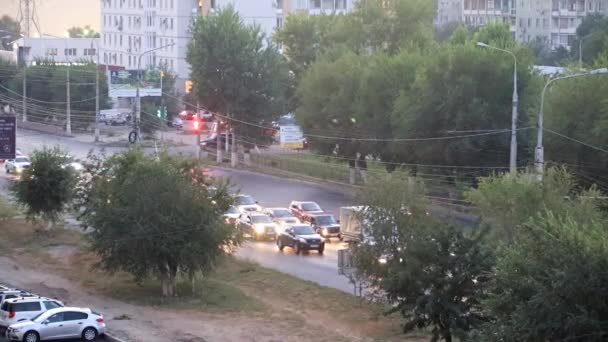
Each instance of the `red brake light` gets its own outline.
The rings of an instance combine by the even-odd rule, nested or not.
[[[100,317],[96,319],[96,322],[101,323],[105,322],[104,321],[103,317]]]
[[[11,311],[10,313],[9,311],[9,315],[8,318],[14,318],[15,316],[15,312]]]
[[[194,128],[195,130],[199,130],[199,126],[200,124],[198,120],[194,121]]]

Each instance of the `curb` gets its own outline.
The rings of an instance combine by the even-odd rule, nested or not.
[[[104,335],[104,339],[109,342],[126,342],[126,340],[123,340],[107,333]]]

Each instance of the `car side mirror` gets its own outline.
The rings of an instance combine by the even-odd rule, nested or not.
[[[287,234],[292,235],[293,235],[293,229],[289,228],[288,227],[285,231]]]
[[[50,323],[49,320],[46,320],[41,323],[44,325],[48,325]]]

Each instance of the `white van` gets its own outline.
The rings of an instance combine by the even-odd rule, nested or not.
[[[123,125],[127,124],[127,118],[130,114],[130,111],[125,109],[110,109],[106,110],[100,110],[99,122],[108,125]]]

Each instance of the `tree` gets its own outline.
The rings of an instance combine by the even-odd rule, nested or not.
[[[487,290],[488,297],[484,302],[484,311],[493,320],[483,325],[483,337],[489,341],[597,341],[606,339],[605,323],[608,316],[608,307],[604,301],[589,300],[593,298],[603,298],[606,291],[604,284],[608,280],[604,270],[608,259],[605,229],[607,222],[606,215],[601,208],[602,194],[593,188],[585,190],[574,181],[574,177],[562,169],[549,169],[542,183],[538,182],[534,174],[526,174],[497,176],[481,181],[479,189],[472,191],[469,197],[479,209],[483,220],[494,230],[506,228],[510,230],[511,239],[496,249],[497,262],[493,279]]]
[[[65,83],[67,79],[67,66],[61,66],[50,60],[39,60],[35,66],[31,66],[24,70],[20,69],[10,81],[10,88],[13,92],[8,94],[13,100],[15,106],[19,107],[21,103],[19,97],[22,93],[23,72],[27,72],[27,95],[30,100],[28,106],[28,120],[41,123],[64,125],[66,118],[66,105],[67,99]],[[95,99],[96,95],[95,88],[97,66],[93,63],[70,65],[72,125],[74,129],[88,129],[95,121]],[[107,108],[109,104],[106,76],[104,72],[100,72],[100,109]]]
[[[83,27],[77,27],[75,26],[68,29],[67,31],[70,38],[100,38],[100,33],[97,32],[88,25],[87,25]]]
[[[242,141],[255,143],[267,141],[260,126],[268,126],[270,122],[286,112],[286,101],[285,92],[288,86],[288,71],[286,63],[276,47],[264,37],[258,26],[247,26],[233,8],[229,6],[212,15],[198,18],[193,30],[193,37],[188,50],[187,59],[192,67],[192,79],[194,83],[194,92],[201,103],[212,111],[229,118],[231,126],[235,133],[234,138],[238,135]]]
[[[212,197],[193,174],[196,169],[194,162],[175,158],[163,153],[157,157],[146,155],[142,150],[134,149],[111,157],[102,164],[101,171],[95,171],[91,179],[92,185],[84,196],[87,209],[83,216],[84,223],[92,229],[89,235],[92,248],[100,257],[99,267],[110,273],[120,271],[128,272],[139,282],[151,276],[161,279],[163,296],[176,296],[176,277],[180,274],[191,275],[198,271],[208,271],[228,252],[232,251],[240,242],[240,237],[233,227],[224,223],[222,215],[231,203],[231,198],[225,187]]]
[[[30,168],[24,170],[21,178],[12,185],[11,190],[18,204],[24,207],[27,218],[31,220],[35,220],[39,218],[48,221],[50,225],[54,224],[61,214],[71,203],[74,193],[74,189],[77,179],[75,172],[72,168],[66,166],[66,153],[57,147],[51,148],[44,147],[42,150],[35,150],[31,156],[31,164]]]
[[[400,312],[405,319],[404,332],[432,327],[432,341],[444,340],[451,341],[453,336],[463,339],[467,332],[479,326],[485,319],[481,314],[481,300],[485,283],[493,264],[492,256],[483,246],[480,233],[468,238],[461,229],[437,221],[428,215],[428,201],[424,199],[425,187],[420,181],[413,178],[402,179],[393,174],[394,178],[371,181],[362,194],[362,201],[366,205],[362,215],[364,235],[369,238],[354,248],[354,258],[357,270],[388,302],[392,308],[389,312]]]
[[[0,19],[0,49],[5,50],[12,50],[11,42],[17,40],[20,36],[20,27],[19,22],[16,21],[11,17],[7,15],[3,15]]]
[[[585,16],[580,24],[577,28],[576,33],[577,41],[572,45],[577,47],[581,43],[583,62],[591,65],[600,55],[608,50],[608,18],[598,13]],[[575,47],[572,51],[572,56],[578,58],[579,49]]]

